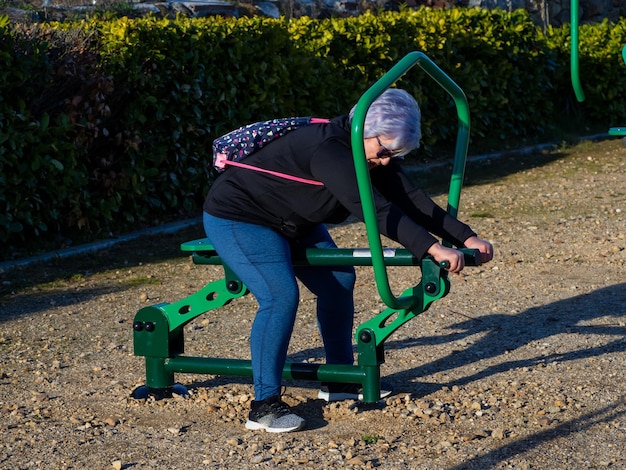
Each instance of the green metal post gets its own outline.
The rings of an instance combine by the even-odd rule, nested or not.
[[[580,81],[579,62],[579,0],[571,0],[570,36],[570,71],[572,84],[576,97],[579,102],[583,102],[585,99],[585,95]]]
[[[362,382],[363,388],[363,401],[367,403],[374,403],[378,401],[380,394],[380,364],[384,362],[384,354],[383,349],[376,337],[377,328],[360,328],[357,333],[357,342],[358,364],[366,374]]]
[[[174,383],[174,374],[165,367],[165,358],[149,357],[145,357],[146,367],[146,385],[152,389],[165,389],[171,387]]]

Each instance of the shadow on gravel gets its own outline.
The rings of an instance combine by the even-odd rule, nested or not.
[[[593,291],[589,293],[533,308],[515,315],[496,314],[467,319],[449,326],[455,333],[406,339],[386,342],[386,350],[415,348],[415,356],[420,357],[422,348],[461,341],[474,335],[483,335],[480,339],[463,349],[417,367],[386,376],[382,379],[399,388],[416,396],[424,396],[432,393],[444,386],[465,385],[505,371],[555,362],[563,362],[596,357],[613,352],[626,351],[626,328],[617,323],[593,324],[599,318],[619,317],[626,315],[626,282]],[[579,344],[587,344],[589,337],[596,335],[612,336],[616,339],[607,343],[574,350],[564,353],[544,353],[542,347],[552,337],[562,334],[580,335]],[[414,381],[421,377],[448,370],[465,368],[475,365],[478,371],[452,381],[428,384]],[[508,353],[515,349],[537,343],[537,356],[522,360],[506,360]],[[320,348],[299,351],[288,359],[296,362],[308,357],[323,357],[323,352]],[[500,358],[501,362],[490,366],[480,367],[480,361],[492,362]],[[419,316],[403,328],[408,328],[412,325],[419,327]]]
[[[455,350],[450,354],[420,366],[385,376],[382,380],[405,392],[409,392],[416,396],[426,396],[444,387],[461,386],[507,371],[556,362],[564,362],[591,358],[614,352],[626,351],[626,328],[609,319],[626,315],[626,282],[599,289],[589,293],[529,309],[516,315],[496,314],[467,319],[449,326],[453,333],[386,342],[386,350],[414,349],[416,356],[420,358],[421,348],[461,341],[474,335],[482,335],[481,339],[462,350]],[[612,341],[563,353],[546,353],[543,348],[545,342],[549,345],[550,338],[561,334],[578,335],[581,339],[576,344],[594,343],[588,339],[595,335],[615,337]],[[426,384],[415,380],[436,373],[454,369],[471,371],[476,368],[467,366],[476,366],[479,370],[452,381]],[[190,387],[212,387],[229,383],[250,383],[250,379],[235,377],[215,377],[208,380],[194,382]],[[510,351],[536,343],[538,353],[534,357],[518,360],[506,360]],[[311,357],[323,357],[324,353],[321,348],[311,348],[291,354],[287,359],[292,362],[301,362]],[[319,384],[315,382],[298,382],[298,386],[316,388]],[[404,327],[419,326],[419,316]],[[497,364],[481,367],[479,362],[492,363],[501,359]],[[599,317],[608,319],[602,325],[596,324]]]
[[[121,285],[117,286],[104,288],[100,287],[96,288],[64,289],[60,291],[53,291],[43,294],[39,292],[30,294],[20,294],[8,297],[6,303],[4,300],[0,302],[0,323],[20,317],[46,312],[52,308],[64,307],[86,303],[96,298],[119,291],[124,290],[127,286]],[[92,313],[96,314],[98,312],[94,311]]]
[[[413,391],[419,394],[428,394],[443,386],[464,385],[509,370],[554,362],[563,362],[600,356],[610,352],[626,351],[625,328],[616,322],[601,325],[587,324],[598,318],[620,317],[626,315],[626,282],[599,289],[589,293],[529,309],[516,315],[496,314],[463,321],[449,326],[456,332],[445,335],[430,336],[386,343],[388,349],[416,348],[416,353],[419,357],[419,348],[458,341],[477,335],[483,336],[464,350],[456,350],[447,356],[418,367],[385,378],[393,383],[409,383],[416,378],[448,370],[461,368],[501,356],[503,361],[495,365],[489,366],[449,383],[440,383],[430,386],[431,390],[424,389],[424,384],[417,384],[418,390]],[[506,361],[507,353],[521,347],[537,342],[538,350],[551,337],[560,334],[581,335],[580,344],[588,344],[587,338],[594,335],[611,336],[616,338],[605,344],[582,348],[564,353],[540,353],[534,357],[522,360]],[[420,322],[417,317],[413,322]]]
[[[613,421],[626,415],[625,403],[623,397],[621,402],[613,403],[595,412],[586,414],[546,430],[515,441],[449,469],[452,470],[487,470],[491,468],[500,468],[503,461],[524,453],[542,443],[584,431],[594,426]]]
[[[0,274],[0,302],[5,296],[9,299],[12,293],[44,284],[54,283],[58,281],[65,282],[73,278],[85,277],[122,269],[129,269],[141,265],[155,264],[187,257],[180,249],[180,244],[195,239],[205,237],[202,227],[198,224],[178,232],[151,236],[146,236],[112,246],[98,251],[88,252],[81,255],[56,259],[46,262],[40,262],[24,267],[17,267]],[[74,289],[71,285],[66,285],[62,288],[50,288],[50,294],[62,295]],[[24,311],[24,315],[34,312]],[[17,295],[26,295],[22,293]]]

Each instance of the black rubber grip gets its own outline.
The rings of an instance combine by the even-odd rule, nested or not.
[[[476,249],[472,249],[464,248],[460,250],[464,253],[464,258],[465,266],[481,266],[482,262],[480,250]]]

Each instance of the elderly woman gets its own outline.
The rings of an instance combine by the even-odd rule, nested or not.
[[[291,251],[309,248],[337,248],[323,223],[341,223],[351,214],[363,221],[350,137],[354,107],[348,116],[337,117],[324,124],[309,125],[290,132],[251,154],[245,159],[246,164],[322,183],[309,184],[243,168],[232,167],[218,177],[209,191],[204,206],[204,225],[206,234],[223,260],[247,286],[259,304],[250,335],[252,366],[255,399],[252,403],[246,429],[263,429],[269,432],[287,432],[302,429],[306,423],[281,400],[281,379],[299,300],[297,277],[317,298],[317,318],[328,364],[353,364],[352,334],[354,309],[353,292],[356,271],[351,267],[292,267]],[[419,106],[405,90],[388,89],[369,107],[364,124],[364,148],[372,180],[377,218],[381,233],[404,246],[419,258],[429,254],[438,262],[448,261],[450,272],[458,273],[465,267],[461,251],[443,246],[431,233],[463,247],[479,249],[484,263],[492,259],[493,249],[490,243],[479,238],[471,228],[450,215],[410,182],[401,169],[400,158],[419,146],[421,135]],[[318,397],[329,401],[361,398],[359,384],[329,384],[322,384]],[[388,395],[391,391],[381,391],[381,398]]]

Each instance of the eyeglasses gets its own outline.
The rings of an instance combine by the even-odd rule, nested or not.
[[[376,155],[377,158],[393,158],[399,156],[400,152],[400,150],[392,150],[385,147],[381,142],[378,136],[376,136],[376,139],[378,144],[380,148],[377,152]]]

